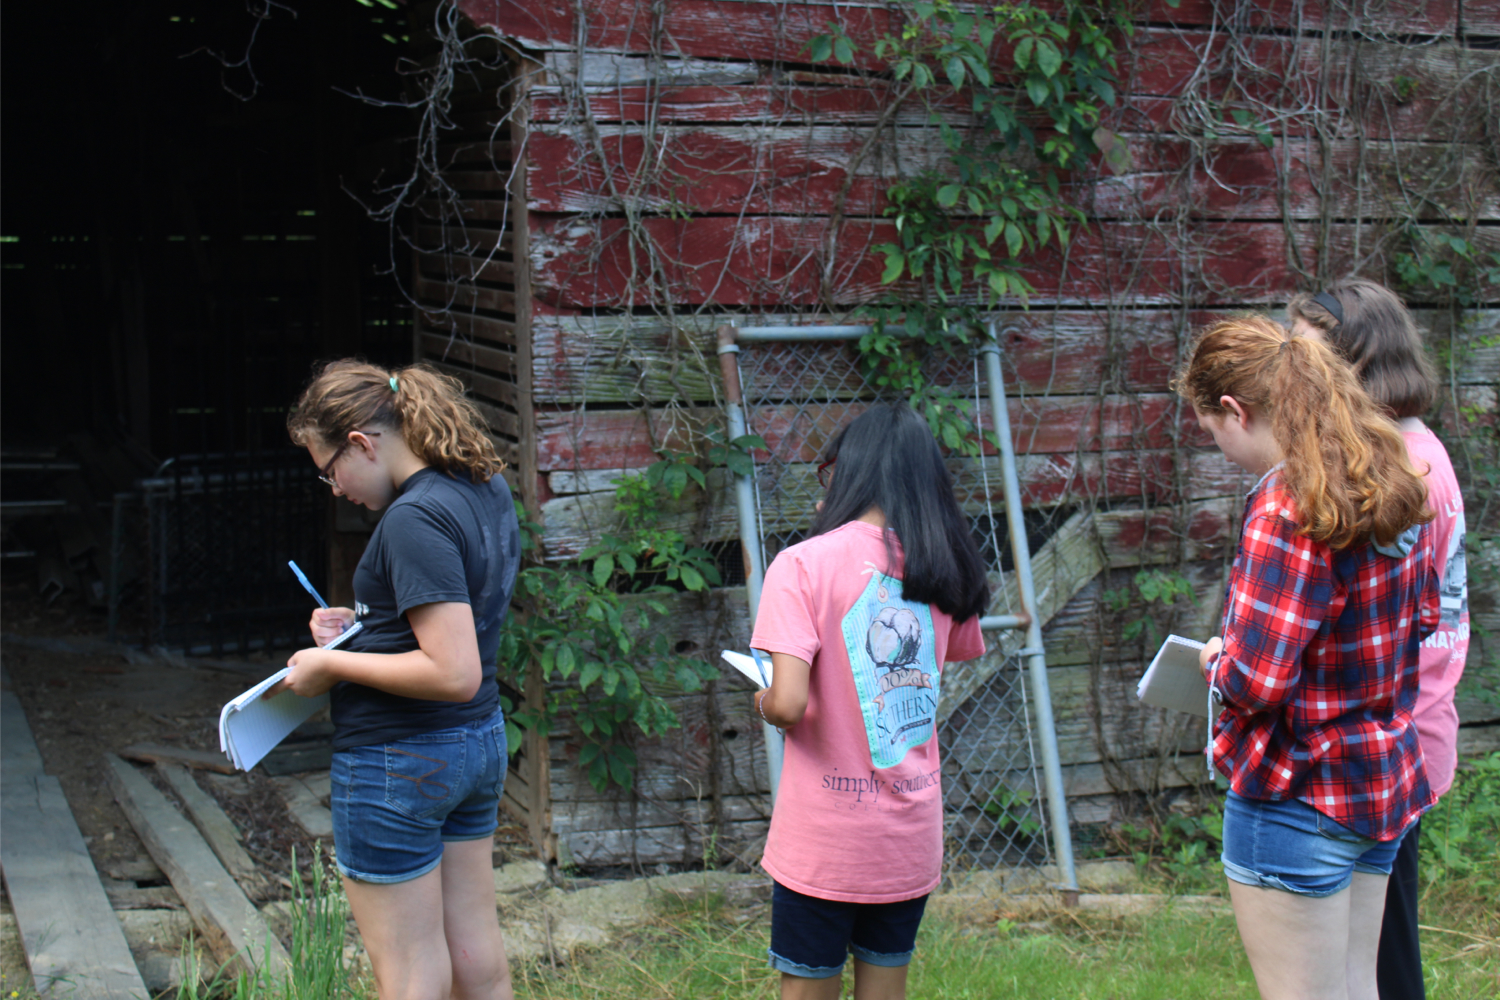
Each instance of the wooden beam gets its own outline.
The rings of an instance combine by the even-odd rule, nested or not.
[[[264,879],[253,861],[240,844],[240,835],[233,823],[214,799],[200,787],[187,769],[175,764],[162,762],[156,764],[156,770],[182,802],[190,818],[225,868],[247,893],[258,892],[264,888]]]
[[[115,796],[151,856],[164,871],[184,903],[207,946],[221,962],[238,961],[250,969],[267,968],[279,976],[291,966],[289,957],[260,915],[191,823],[132,765],[112,754],[105,754],[105,775]]]
[[[192,768],[208,770],[227,775],[236,773],[234,766],[222,752],[204,751],[173,747],[150,743],[141,743],[129,746],[119,751],[121,757],[143,763],[160,763],[177,764]]]
[[[1081,510],[1069,519],[1032,559],[1037,606],[1035,611],[1043,625],[1071,599],[1074,594],[1105,568],[1106,563],[1096,537],[1092,514]],[[1025,632],[1008,630],[986,636],[992,650],[980,659],[949,665],[944,671],[938,708],[939,721],[945,720],[986,682],[1014,652],[1024,646]],[[1005,591],[1001,606],[1019,610],[1021,606],[1019,589],[1013,574],[1007,574]]]
[[[873,248],[900,240],[892,220],[845,218],[829,244],[830,218],[821,216],[697,216],[685,218],[649,217],[635,224],[618,217],[581,219],[572,215],[543,215],[531,214],[529,256],[537,297],[559,308],[649,306],[666,294],[679,305],[745,305],[775,308],[832,303],[853,307],[894,292],[915,295],[921,291],[914,283],[884,284],[884,259]],[[1325,239],[1335,267],[1353,267],[1357,226],[1346,224],[1200,221],[1191,225],[1196,254],[1190,263],[1170,236],[1150,223],[1101,221],[1075,233],[1066,259],[1054,246],[1037,252],[1022,272],[1033,287],[1032,304],[1090,304],[1113,299],[1120,260],[1139,262],[1131,299],[1138,304],[1171,304],[1179,298],[1184,268],[1192,268],[1216,307],[1275,302],[1299,281],[1288,260],[1290,238],[1308,260]],[[1477,253],[1500,252],[1500,233],[1483,226],[1472,237]],[[1484,285],[1475,292],[1482,301],[1500,298],[1500,285]],[[654,282],[641,281],[641,275],[656,275]],[[964,296],[977,297],[977,288],[969,288]]]
[[[0,675],[4,680],[5,687],[0,690],[0,757],[3,761],[3,775],[6,782],[23,780],[44,773],[42,759],[21,703],[9,686],[8,675]]]
[[[0,690],[0,769],[5,777],[0,787],[0,859],[7,893],[37,992],[42,997],[85,996],[113,1000],[135,1000],[146,996],[146,988],[58,780],[42,772],[40,756],[21,705],[11,690]]]

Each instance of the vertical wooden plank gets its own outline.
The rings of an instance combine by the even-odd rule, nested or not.
[[[542,70],[541,62],[518,56],[514,62],[511,89],[513,112],[510,117],[511,147],[518,155],[513,160],[509,194],[511,202],[510,222],[513,234],[517,399],[520,428],[518,447],[521,497],[527,514],[534,520],[539,517],[537,442],[533,392],[532,295],[529,250],[529,221],[526,185],[527,162],[531,156],[527,143],[530,114],[529,88]]]
[[[531,813],[528,823],[530,835],[541,859],[549,863],[557,859],[557,841],[552,829],[552,798],[549,742],[534,729],[527,733],[526,757],[531,763],[527,777],[532,789]],[[525,694],[529,702],[540,703],[547,695],[546,686],[539,663],[534,662],[528,666]]]

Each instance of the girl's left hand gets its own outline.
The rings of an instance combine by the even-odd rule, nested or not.
[[[290,657],[287,664],[292,669],[289,674],[266,692],[262,697],[268,699],[288,690],[302,697],[315,697],[329,691],[339,681],[331,670],[331,659],[336,651],[326,651],[320,648],[311,648],[298,651]]]
[[[1203,674],[1206,681],[1211,682],[1209,665],[1212,658],[1221,652],[1223,644],[1221,637],[1215,636],[1206,642],[1199,655],[1200,670]]]

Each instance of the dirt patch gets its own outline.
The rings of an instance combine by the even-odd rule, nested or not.
[[[233,661],[208,661],[146,654],[107,643],[102,616],[78,605],[41,603],[29,582],[7,582],[0,590],[0,616],[4,629],[0,662],[28,718],[47,773],[58,778],[99,873],[104,878],[147,885],[159,881],[159,873],[111,793],[102,768],[102,755],[138,743],[153,743],[186,749],[218,751],[218,715],[225,702],[282,665],[289,649]],[[268,878],[266,899],[287,898],[293,849],[304,868],[313,857],[314,841],[290,815],[273,779],[256,771],[227,776],[195,771],[199,785],[211,793],[239,829],[246,850]],[[532,855],[523,827],[505,824],[496,836],[496,864]]]

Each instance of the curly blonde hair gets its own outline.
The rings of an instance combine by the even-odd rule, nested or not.
[[[1227,411],[1220,401],[1225,395],[1267,416],[1283,456],[1283,480],[1294,501],[1303,534],[1340,551],[1372,536],[1379,544],[1389,544],[1409,526],[1430,521],[1434,514],[1426,509],[1426,486],[1411,463],[1400,429],[1362,387],[1354,371],[1326,343],[1293,335],[1264,317],[1248,316],[1216,322],[1204,330],[1171,386],[1201,414],[1222,415]]]
[[[505,467],[486,431],[480,414],[464,396],[462,382],[420,363],[392,371],[361,361],[347,359],[328,363],[315,376],[303,392],[286,425],[294,444],[304,447],[315,442],[332,449],[342,445],[351,431],[375,425],[400,431],[407,447],[426,464],[450,475],[464,469],[475,481],[485,482]]]

